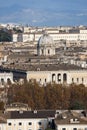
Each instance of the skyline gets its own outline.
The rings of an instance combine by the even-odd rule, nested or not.
[[[87,9],[86,4],[87,6],[87,0],[72,0],[74,1],[66,0],[68,1],[62,0],[53,0],[55,1],[47,0],[28,0],[14,0],[16,1],[9,0],[5,1],[5,0],[2,1],[0,0],[0,23],[12,23],[23,24],[27,24],[33,26],[74,26],[83,25],[87,25]]]

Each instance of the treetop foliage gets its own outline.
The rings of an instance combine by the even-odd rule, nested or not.
[[[13,85],[9,88],[8,93],[8,103],[18,102],[27,103],[31,109],[87,109],[87,101],[86,103],[87,95],[87,88],[83,85],[77,85],[73,84],[67,87],[60,84],[61,85],[55,84],[48,84],[44,87],[45,86],[39,86],[35,81],[34,83],[28,82],[23,83],[25,84],[19,85]]]
[[[8,42],[12,41],[12,36],[10,32],[9,31],[1,30],[0,31],[0,42]]]

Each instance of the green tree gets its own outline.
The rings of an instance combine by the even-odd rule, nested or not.
[[[76,109],[80,108],[78,109],[82,108],[80,109],[84,108],[85,103],[84,105],[84,97],[85,99],[84,95],[85,97],[85,92],[86,88],[82,85],[74,85],[76,84],[70,86],[70,109],[74,109],[78,108]]]
[[[10,32],[2,30],[0,30],[0,42],[8,42],[12,41],[12,36]]]

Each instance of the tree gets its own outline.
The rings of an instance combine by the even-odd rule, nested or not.
[[[4,110],[4,104],[1,100],[0,105],[0,110]]]
[[[8,32],[3,30],[0,30],[0,42],[8,42],[12,41],[12,37],[11,33]]]
[[[84,100],[85,96],[85,92],[86,88],[82,85],[74,85],[76,84],[70,86],[70,109],[81,109],[85,107]]]
[[[44,87],[41,87],[36,81],[30,82],[25,81],[24,84],[21,85],[17,84],[11,85],[13,86],[9,88],[8,93],[8,103],[19,102],[23,103],[27,103],[31,109],[87,109],[87,101],[86,103],[87,95],[87,88],[82,85],[77,85],[73,84],[67,87],[60,84],[48,84]]]
[[[13,31],[17,33],[22,33],[23,31],[19,29],[15,28],[13,28]]]

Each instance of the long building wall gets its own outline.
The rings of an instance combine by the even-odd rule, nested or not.
[[[42,118],[40,119],[34,119],[30,118],[32,119],[8,119],[7,122],[7,130],[43,130],[41,129],[45,130],[47,125],[47,119]],[[38,124],[41,123],[41,125]]]
[[[52,36],[54,41],[62,40],[73,41],[82,40],[86,41],[87,39],[87,31],[83,30],[85,31],[80,31],[80,33],[49,33],[50,36]],[[28,42],[32,41],[37,42],[42,34],[42,32],[40,33],[36,32],[38,33],[29,33],[17,34],[13,34],[13,42]]]
[[[87,71],[81,70],[67,71],[41,71],[37,70],[39,71],[28,71],[27,74],[27,79],[28,81],[33,79],[34,81],[34,79],[41,84],[51,83],[54,82],[60,84],[70,84],[74,83],[79,84],[85,84],[83,85],[87,86]]]

